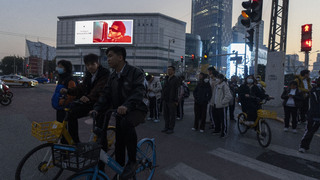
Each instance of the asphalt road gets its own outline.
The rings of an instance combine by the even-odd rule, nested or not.
[[[254,131],[250,130],[244,135],[239,135],[235,121],[230,122],[230,133],[227,138],[222,138],[212,135],[208,127],[208,123],[204,133],[191,131],[194,115],[192,97],[186,99],[185,110],[185,118],[176,122],[175,133],[170,135],[159,132],[164,128],[164,122],[162,117],[160,123],[156,123],[149,121],[137,127],[138,138],[151,137],[155,138],[157,154],[157,168],[153,179],[162,180],[217,179],[224,180],[241,179],[320,179],[320,137],[317,133],[312,142],[311,148],[307,153],[303,154],[297,152],[299,142],[304,132],[304,125],[299,125],[297,135],[291,132],[283,133],[283,125],[280,121],[267,120],[272,130],[272,140],[271,145],[267,148],[260,147],[256,139],[256,135]],[[51,108],[50,100],[56,85],[50,84],[41,84],[35,88],[31,88],[11,87],[14,94],[13,103],[6,107],[0,105],[0,158],[1,164],[0,179],[7,180],[14,179],[14,175],[17,165],[24,155],[34,147],[42,143],[31,136],[31,121],[41,122],[55,120],[55,111]],[[86,141],[91,126],[89,116],[79,120],[81,141]],[[271,109],[277,111],[280,117],[282,116],[282,107],[266,107],[266,109]],[[71,172],[65,171],[60,179],[64,179],[69,176]],[[240,112],[239,107],[237,107],[236,114]]]

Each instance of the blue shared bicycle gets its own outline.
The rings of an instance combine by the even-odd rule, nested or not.
[[[105,119],[101,130],[95,124],[97,123],[94,116],[93,131],[97,138],[96,142],[81,143],[76,146],[66,145],[60,144],[56,144],[52,146],[52,152],[54,161],[54,165],[69,170],[77,172],[67,179],[74,180],[84,179],[87,180],[110,180],[109,176],[98,168],[98,164],[99,160],[111,168],[115,173],[119,175],[123,172],[124,168],[115,161],[112,156],[103,150],[101,141],[108,126],[109,118]],[[129,179],[140,180],[151,180],[154,174],[156,166],[156,159],[155,142],[154,138],[144,138],[138,142],[137,147],[137,152],[136,157],[138,165],[135,176]],[[112,116],[118,118],[124,118],[113,111],[115,110],[111,110],[106,113]],[[106,115],[106,117],[110,117],[111,116]]]

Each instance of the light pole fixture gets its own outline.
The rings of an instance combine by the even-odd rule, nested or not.
[[[170,54],[170,45],[171,43],[175,43],[175,39],[169,39],[168,50],[168,55],[167,66],[171,65],[169,64]]]

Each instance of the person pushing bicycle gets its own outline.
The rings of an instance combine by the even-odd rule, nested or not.
[[[144,121],[147,113],[147,107],[143,101],[143,95],[145,94],[144,79],[144,74],[139,68],[129,65],[126,59],[126,48],[118,46],[114,46],[107,49],[106,53],[109,66],[114,69],[104,90],[98,101],[94,104],[94,110],[89,113],[99,113],[106,107],[110,107],[117,110],[117,113],[125,117],[123,120],[117,119],[116,126],[116,133],[115,156],[116,160],[121,166],[125,166],[125,151],[127,148],[128,156],[128,161],[121,176],[121,179],[127,179],[134,176],[137,165],[136,160],[137,136],[135,127]]]

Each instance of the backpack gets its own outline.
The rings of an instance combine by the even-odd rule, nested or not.
[[[59,104],[59,100],[64,97],[62,95],[61,93],[60,95],[60,91],[62,88],[66,88],[66,86],[61,84],[58,84],[56,87],[56,88],[52,97],[51,100],[52,107],[57,110],[61,110],[65,107],[60,106]]]
[[[188,98],[190,95],[190,91],[187,85],[183,84],[182,87],[183,85],[184,94],[184,98]]]
[[[67,90],[67,86],[70,80],[73,80],[73,78],[69,78],[65,81],[66,82],[62,84],[58,84],[55,89],[54,93],[51,99],[51,104],[54,109],[59,110],[61,110],[66,107],[64,106],[60,106],[59,104],[59,100],[62,98],[66,98],[65,96],[60,93],[60,91],[62,88],[66,88]],[[65,84],[67,85],[64,85]]]

